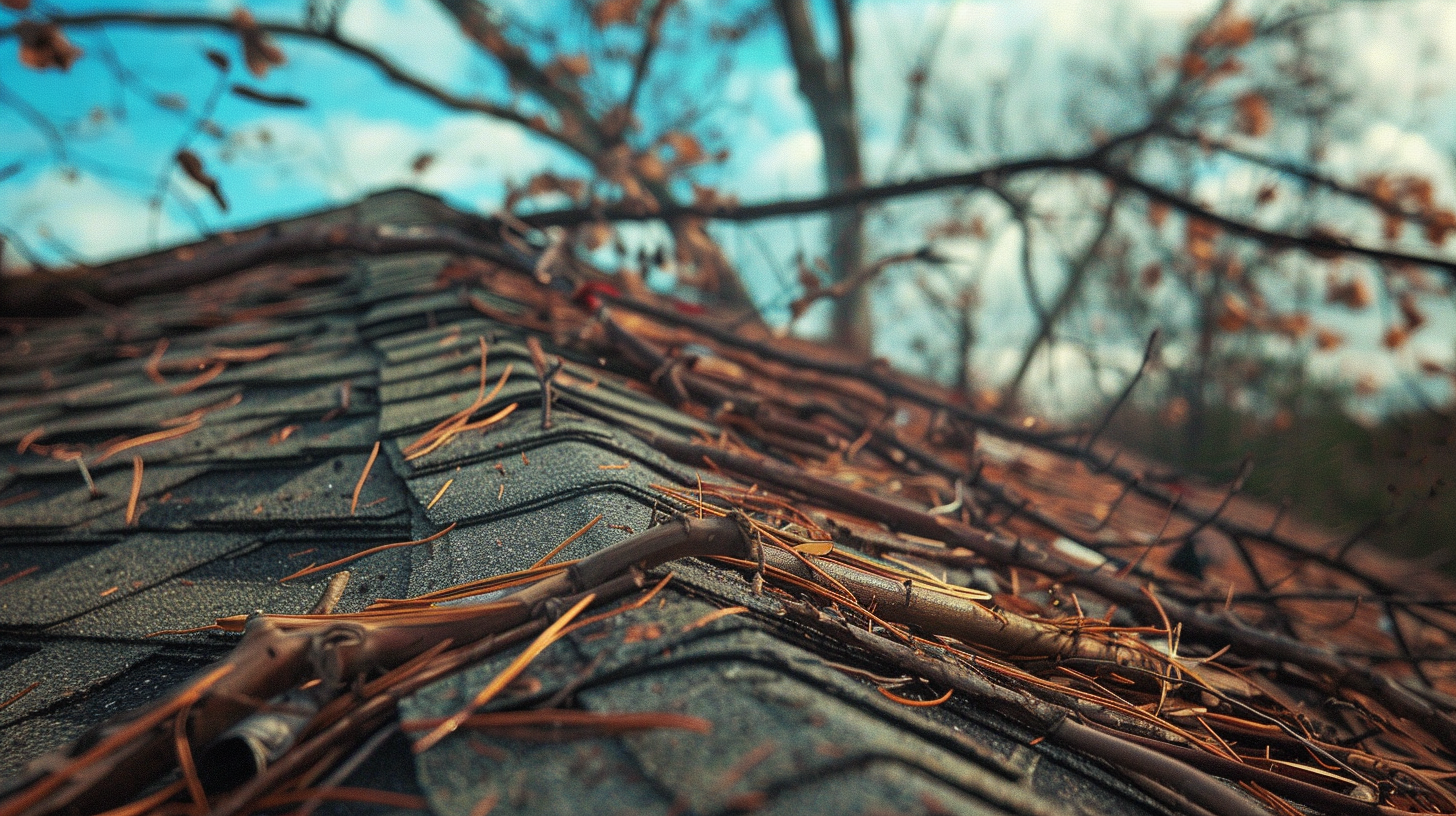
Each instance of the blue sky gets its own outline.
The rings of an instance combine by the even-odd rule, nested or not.
[[[214,48],[238,58],[237,38],[223,33],[119,27],[70,35],[87,53],[67,75],[20,68],[13,39],[0,43],[0,85],[41,112],[65,134],[64,158],[10,105],[0,105],[0,168],[19,161],[22,171],[0,183],[0,224],[50,261],[70,255],[92,261],[194,237],[190,208],[209,230],[244,225],[349,199],[382,187],[413,183],[481,213],[498,208],[506,185],[547,169],[583,175],[583,162],[511,125],[449,111],[384,82],[375,70],[323,46],[283,39],[288,62],[259,82],[235,68],[232,80],[310,100],[306,110],[279,110],[224,94],[213,118],[224,132],[188,140],[220,181],[233,207],[221,214],[201,190],[172,172],[170,188],[192,203],[152,212],[146,205],[218,75],[202,55]],[[1114,91],[1161,54],[1175,52],[1189,24],[1211,5],[1193,0],[964,0],[863,0],[856,4],[862,129],[873,179],[969,168],[1017,155],[1072,152],[1089,144],[1093,128],[1115,131],[1136,123],[1138,102]],[[1436,1],[1368,5],[1322,18],[1313,37],[1342,55],[1335,73],[1352,95],[1341,103],[1323,159],[1331,172],[1350,181],[1378,167],[1409,169],[1433,177],[1443,202],[1453,203],[1452,157],[1456,148],[1456,8]],[[819,145],[795,86],[777,30],[767,26],[729,50],[731,71],[704,57],[712,48],[671,24],[668,38],[692,56],[664,61],[653,75],[643,116],[649,128],[696,100],[713,100],[706,146],[732,151],[724,166],[704,168],[697,178],[748,200],[812,194],[821,189]],[[351,0],[340,31],[455,92],[508,99],[500,73],[466,44],[431,0]],[[947,276],[979,285],[984,340],[975,363],[993,379],[1006,376],[1033,325],[1018,268],[1020,235],[993,203],[980,202],[989,238],[946,249],[959,259]],[[1456,320],[1446,299],[1431,309],[1432,321],[1399,356],[1378,347],[1384,324],[1377,314],[1331,316],[1352,341],[1315,364],[1334,380],[1376,376],[1388,390],[1423,358],[1452,362],[1456,354]],[[762,302],[782,307],[789,296],[781,280],[795,252],[820,253],[822,245],[818,224],[808,219],[719,232]],[[1037,187],[1037,287],[1050,293],[1064,274],[1056,259],[1084,237],[1077,216],[1099,194],[1094,181],[1054,180]],[[887,277],[880,289],[884,349],[908,367],[929,370],[923,354],[909,352],[925,306],[913,271]],[[939,26],[945,29],[931,71],[931,102],[916,150],[895,158],[910,66]],[[1135,355],[1137,343],[1111,337],[1113,363],[1105,383],[1087,383],[1083,355],[1072,343],[1057,346],[1035,377],[1085,399],[1091,385],[1113,386]],[[941,207],[918,200],[889,207],[873,221],[876,254],[916,245],[926,224],[945,215]],[[594,34],[562,4],[513,0],[500,9],[559,34],[568,52]],[[1236,199],[1264,178],[1247,167],[1211,164],[1197,168],[1199,193],[1213,204]],[[48,4],[73,13],[124,8],[230,14],[233,3],[87,1]],[[110,48],[140,80],[137,88],[118,89],[103,61]],[[297,19],[301,2],[249,3],[258,19]],[[686,14],[731,16],[751,4],[688,0]],[[990,104],[1004,107],[1002,144],[982,124],[958,133],[955,122],[983,123]],[[1276,154],[1302,149],[1293,133],[1250,146]],[[155,94],[180,95],[188,115],[157,106]],[[436,160],[418,175],[409,165],[423,152]],[[1080,316],[1084,340],[1096,334],[1095,316]],[[1378,229],[1349,213],[1351,233]],[[929,331],[929,357],[944,339]]]

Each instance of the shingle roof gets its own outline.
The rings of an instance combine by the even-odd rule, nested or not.
[[[25,764],[226,657],[238,635],[198,627],[258,610],[272,616],[309,613],[342,569],[351,575],[332,608],[342,623],[367,609],[526,569],[579,530],[559,560],[606,552],[675,514],[735,518],[763,559],[677,559],[646,577],[674,576],[650,601],[571,633],[538,656],[492,708],[652,712],[665,727],[639,731],[612,719],[580,732],[553,714],[449,737],[414,757],[405,738],[372,720],[345,736],[383,735],[362,764],[327,784],[395,791],[387,806],[425,804],[440,813],[611,811],[1150,813],[1299,805],[1325,812],[1456,812],[1450,635],[1452,583],[1218,487],[1203,486],[1075,433],[980,413],[952,393],[827,348],[677,303],[583,267],[540,268],[535,248],[418,194],[398,190],[335,210],[116,265],[75,281],[85,313],[13,321],[0,373],[0,702],[0,774],[42,785],[58,759]],[[400,701],[398,718],[414,726],[454,714],[520,653],[509,649],[422,685]],[[28,806],[21,788],[0,813],[45,812],[82,787],[73,781]],[[285,582],[298,570],[448,530]],[[1208,773],[1240,783],[1246,795],[1201,789]],[[951,693],[941,706],[905,705]],[[256,807],[223,796],[222,810]],[[98,789],[132,794],[115,778]]]

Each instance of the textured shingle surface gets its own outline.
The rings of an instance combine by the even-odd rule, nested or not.
[[[588,360],[568,360],[551,430],[540,429],[540,397],[521,329],[485,318],[434,284],[445,257],[420,255],[382,259],[344,258],[290,268],[269,267],[186,292],[142,298],[120,318],[104,313],[38,326],[10,343],[0,365],[0,700],[39,684],[0,715],[0,776],[119,710],[148,700],[228,649],[234,637],[215,633],[151,635],[253,610],[302,614],[319,599],[326,573],[282,585],[284,575],[383,543],[420,538],[456,522],[455,530],[429,545],[394,549],[355,562],[339,610],[356,610],[378,597],[403,597],[525,567],[598,514],[605,518],[561,555],[579,557],[646,528],[662,499],[654,483],[693,484],[695,477],[623,431],[629,426],[677,436],[721,432],[713,423],[665,407]],[[702,598],[759,605],[737,575],[689,565],[655,605],[574,635],[531,667],[540,699],[595,668],[575,699],[583,708],[614,711],[669,710],[705,717],[715,725],[711,735],[666,731],[553,743],[460,734],[416,758],[397,737],[357,773],[358,784],[422,792],[441,814],[466,814],[487,796],[499,797],[498,813],[718,813],[750,808],[783,813],[1154,813],[1161,809],[1096,765],[1033,739],[1004,719],[955,703],[929,711],[890,704],[870,684],[828,666],[835,648],[742,616],[691,629],[714,606]],[[477,396],[480,338],[489,345],[487,388],[512,364],[515,372],[492,405],[519,407],[504,421],[407,462],[403,448]],[[407,717],[445,714],[511,657],[506,656],[426,689],[403,705]],[[349,218],[404,224],[428,218],[432,202],[394,193],[349,211]],[[144,465],[132,523],[126,520],[136,456]],[[376,440],[381,450],[351,512],[355,488]],[[79,452],[97,486],[94,499],[66,449]],[[661,635],[633,641],[622,634],[638,624],[656,626]],[[299,272],[324,283],[297,289]],[[492,309],[521,308],[496,296]]]

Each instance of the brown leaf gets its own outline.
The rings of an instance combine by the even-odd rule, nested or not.
[[[1215,254],[1214,245],[1220,231],[1218,227],[1211,222],[1196,218],[1191,216],[1187,221],[1185,229],[1185,251],[1199,266],[1205,268],[1213,261]]]
[[[1238,115],[1237,122],[1237,129],[1246,135],[1256,138],[1266,135],[1272,127],[1273,119],[1272,111],[1267,100],[1259,93],[1251,91],[1240,95],[1235,101],[1235,107]]]
[[[1155,229],[1161,229],[1170,211],[1170,207],[1166,203],[1159,201],[1153,201],[1148,204],[1147,215],[1148,223]]]
[[[1220,14],[1195,38],[1194,47],[1204,49],[1220,47],[1225,48],[1239,48],[1251,42],[1256,33],[1255,23],[1251,18],[1237,16],[1232,13],[1225,12]]]
[[[1319,351],[1330,351],[1335,349],[1344,343],[1344,337],[1331,329],[1321,328],[1316,331],[1315,343]]]
[[[1456,214],[1448,210],[1436,210],[1426,215],[1424,226],[1424,235],[1428,242],[1436,246],[1442,246],[1448,234],[1456,229]]]
[[[669,173],[669,169],[655,150],[649,150],[634,157],[634,168],[638,176],[647,181],[657,183],[661,183],[667,180]]]
[[[673,150],[672,167],[679,168],[694,165],[705,160],[707,156],[698,139],[690,134],[676,131],[665,133],[660,140]]]
[[[225,72],[229,71],[231,66],[231,59],[221,51],[210,49],[205,52],[205,58],[220,71]]]
[[[69,41],[59,27],[51,23],[39,23],[23,19],[15,25],[14,30],[20,42],[19,56],[21,63],[38,71],[56,67],[65,73],[84,52]]]
[[[1373,301],[1372,294],[1368,285],[1361,278],[1354,278],[1339,283],[1331,279],[1327,282],[1326,302],[1332,304],[1340,304],[1355,310],[1360,310],[1369,306]]]
[[[1262,186],[1257,193],[1255,201],[1257,205],[1261,206],[1269,204],[1277,198],[1279,188],[1276,184],[1270,183]]]
[[[1223,298],[1223,308],[1216,320],[1218,327],[1225,332],[1239,332],[1248,326],[1250,322],[1247,305],[1232,294],[1225,294]]]
[[[1383,339],[1383,343],[1388,349],[1395,350],[1403,346],[1409,339],[1410,332],[1403,327],[1393,326],[1388,329],[1384,335]]]
[[[634,24],[638,15],[642,0],[602,0],[591,9],[591,20],[598,29],[603,29],[612,25],[630,25]]]
[[[1410,332],[1416,331],[1427,322],[1427,318],[1416,302],[1414,296],[1409,292],[1403,292],[1398,299],[1398,306],[1405,322],[1405,328]]]
[[[8,9],[16,11],[25,11],[29,10],[31,4],[30,0],[0,0],[0,5]]]
[[[578,79],[590,73],[591,67],[588,57],[584,54],[567,54],[558,56],[553,62],[558,65],[568,74]]]
[[[436,157],[433,153],[423,152],[416,156],[411,163],[411,169],[413,173],[417,175],[425,173],[434,162]]]
[[[162,93],[155,96],[153,100],[156,105],[167,110],[178,111],[186,111],[188,106],[186,98],[178,94],[172,93]]]
[[[579,179],[562,177],[550,172],[544,172],[532,177],[523,188],[508,187],[505,203],[506,210],[512,209],[523,199],[550,193],[561,193],[576,202],[582,197],[586,189],[585,182]]]
[[[264,78],[271,68],[284,64],[286,60],[284,53],[276,46],[269,35],[259,27],[251,13],[246,8],[238,7],[233,13],[232,20],[240,38],[244,54],[244,60],[249,72],[259,79]]]
[[[229,208],[218,181],[206,171],[201,159],[192,151],[184,148],[177,153],[176,158],[177,163],[188,177],[206,189],[211,195],[221,210],[226,212]]]
[[[693,192],[693,206],[705,209],[728,208],[736,207],[738,203],[737,197],[730,194],[723,194],[710,187],[694,184],[692,188]]]
[[[1308,332],[1311,324],[1310,316],[1304,312],[1294,312],[1274,315],[1267,321],[1267,328],[1271,331],[1284,335],[1293,340],[1298,340]]]
[[[593,251],[597,250],[611,242],[615,235],[613,227],[606,221],[594,221],[584,226],[580,233],[582,242],[588,250]]]
[[[230,90],[235,95],[266,106],[289,108],[302,108],[307,106],[307,100],[293,95],[268,93],[242,84],[233,84]]]
[[[1163,274],[1163,268],[1161,264],[1155,263],[1149,263],[1142,271],[1140,278],[1142,287],[1146,289],[1151,289],[1156,287],[1160,284]]]

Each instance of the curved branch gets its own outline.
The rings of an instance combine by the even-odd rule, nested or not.
[[[410,73],[392,60],[364,45],[342,37],[330,31],[315,30],[291,23],[259,21],[259,29],[279,36],[307,40],[326,44],[368,63],[389,80],[451,109],[477,113],[511,122],[578,152],[589,150],[588,146],[575,143],[567,136],[553,130],[543,122],[508,106],[496,104],[482,99],[457,95]],[[162,28],[200,28],[232,33],[237,29],[231,18],[209,15],[109,11],[74,15],[59,14],[48,17],[50,22],[65,28],[94,28],[122,25]],[[17,36],[14,26],[0,28],[0,40]]]

